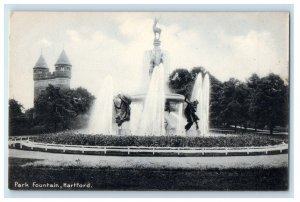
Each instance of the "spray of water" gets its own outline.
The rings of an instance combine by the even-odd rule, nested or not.
[[[170,125],[171,125],[174,130],[174,133],[170,134],[172,135],[185,136],[185,130],[184,128],[186,121],[182,114],[183,113],[174,112],[171,112],[169,115],[169,119],[167,120],[169,124]],[[181,111],[182,112],[182,105],[179,105],[179,112]]]
[[[203,131],[203,135],[208,135],[209,133],[209,109],[210,91],[210,83],[209,74],[205,74],[203,82],[203,94],[202,92],[203,100]]]
[[[131,105],[131,109],[130,124],[130,128],[131,134],[136,135],[143,135],[139,133],[137,131],[138,128],[137,127],[139,123],[139,119],[141,116],[143,109],[143,103],[141,102],[132,102]]]
[[[90,133],[99,134],[113,134],[113,80],[112,78],[109,74],[104,80],[97,95],[96,94],[96,99],[94,104],[92,113],[90,119],[88,130]]]
[[[177,117],[177,126],[176,131],[177,135],[185,135],[185,127],[184,129],[185,120],[183,114],[183,104],[181,104],[183,103],[179,104],[178,108]]]
[[[144,104],[143,111],[141,115],[140,121],[137,132],[142,135],[157,135],[157,136],[165,134],[165,121],[164,117],[165,97],[164,66],[161,64],[154,68],[150,81],[149,88],[147,92]]]
[[[209,75],[205,73],[204,79],[202,73],[198,73],[193,89],[191,99],[191,101],[199,100],[197,101],[199,102],[196,113],[197,115],[200,119],[198,123],[201,136],[205,136],[209,135],[209,104],[210,86]]]
[[[198,122],[200,134],[202,134],[203,130],[203,117],[202,119],[203,113],[203,94],[202,96],[203,90],[203,78],[201,73],[199,73],[196,78],[192,93],[191,97],[191,101],[193,101],[197,100],[199,103],[197,107],[196,115],[198,116],[200,120]]]

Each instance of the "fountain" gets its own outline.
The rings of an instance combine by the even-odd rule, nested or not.
[[[88,128],[88,132],[95,134],[112,134],[114,133],[113,128],[113,102],[112,104],[113,96],[113,80],[112,78],[109,74],[103,81],[101,86],[93,108]]]
[[[182,112],[184,96],[177,94],[166,93],[167,89],[166,81],[166,77],[168,74],[169,64],[168,53],[160,48],[161,43],[160,38],[161,30],[158,26],[158,21],[156,18],[153,27],[154,36],[153,49],[146,52],[144,58],[145,66],[149,71],[149,75],[150,79],[149,83],[149,87],[146,94],[132,95],[132,117],[141,117],[137,120],[134,120],[131,126],[134,135],[161,135],[170,134],[170,130],[174,135],[182,132]],[[175,109],[175,112],[165,112],[165,108],[166,102]],[[142,110],[140,112],[136,109]]]
[[[120,121],[121,116],[117,117],[119,135],[187,135],[184,127],[187,122],[183,114],[185,96],[178,94],[170,93],[167,86],[166,79],[169,73],[169,58],[167,52],[160,47],[161,42],[160,39],[161,30],[158,26],[158,21],[156,18],[153,27],[154,38],[153,49],[145,52],[144,62],[149,75],[145,79],[148,84],[148,90],[144,93],[129,96],[130,104],[122,105],[124,108],[115,108],[119,115],[122,114],[128,115],[126,120]],[[114,98],[112,94],[113,90],[113,84],[112,79],[109,75],[104,81],[102,85],[99,97],[96,101],[90,123],[89,131],[96,133],[113,134],[113,123],[116,121],[113,117],[113,102]],[[209,84],[209,75],[205,74],[199,73],[194,86],[192,94],[191,101],[198,100],[199,104],[196,113],[200,120],[199,129],[197,133],[203,135],[207,135],[209,131]],[[122,111],[127,113],[122,113]]]
[[[209,105],[210,85],[209,75],[208,73],[204,74],[200,72],[197,76],[193,89],[191,97],[191,100],[198,100],[199,103],[197,109],[196,113],[199,118],[200,118],[199,122],[199,126],[200,134],[203,136],[207,136],[209,133]]]
[[[202,125],[203,125],[202,131],[203,135],[209,135],[209,109],[210,103],[209,105],[210,99],[210,81],[209,74],[205,74],[203,82],[203,94],[202,92],[203,98],[203,117],[202,121],[203,121]]]
[[[165,135],[165,126],[164,128],[165,122],[164,113],[165,103],[164,72],[164,68],[162,64],[159,64],[159,66],[155,66],[154,70],[153,70],[148,91],[145,98],[144,105],[141,117],[140,122],[137,126],[138,126],[138,133],[148,135]]]

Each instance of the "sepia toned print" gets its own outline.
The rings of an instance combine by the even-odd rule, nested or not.
[[[208,191],[266,190],[279,191],[288,190],[289,116],[289,12],[12,12],[10,18],[9,117],[9,188],[13,190],[188,190]]]

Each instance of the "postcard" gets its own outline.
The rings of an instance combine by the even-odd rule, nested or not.
[[[8,184],[10,190],[96,190],[225,191],[287,191],[289,187],[289,79],[289,12],[53,12],[13,11],[10,16],[9,45],[9,165]]]

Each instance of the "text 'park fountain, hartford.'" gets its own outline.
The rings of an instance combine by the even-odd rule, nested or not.
[[[161,29],[157,25],[159,20],[155,19],[153,26],[154,37],[153,50],[146,51],[144,62],[150,77],[147,91],[140,94],[128,96],[118,95],[114,97],[113,92],[113,78],[109,75],[104,79],[101,86],[94,105],[89,124],[88,131],[92,133],[99,134],[140,135],[138,136],[151,135],[157,136],[166,135],[184,135],[188,134],[205,136],[209,134],[209,102],[210,88],[209,73],[204,74],[199,73],[195,82],[190,100],[179,94],[169,93],[169,91],[166,80],[168,78],[169,60],[166,51],[161,49],[160,44]]]

